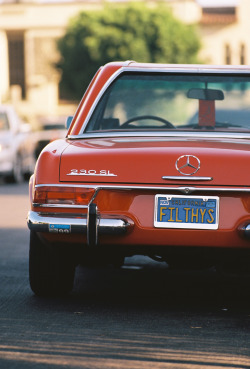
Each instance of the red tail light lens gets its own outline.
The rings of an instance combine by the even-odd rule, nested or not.
[[[36,187],[34,193],[34,203],[41,204],[52,204],[73,205],[88,205],[96,190],[91,188],[72,187],[50,186],[42,186],[40,187]]]

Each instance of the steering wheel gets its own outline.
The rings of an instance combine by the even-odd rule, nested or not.
[[[129,119],[120,126],[123,128],[129,127],[130,123],[141,120],[149,119],[159,121],[163,123],[169,128],[175,128],[173,124],[167,120],[163,118],[152,115],[143,115],[145,116],[140,116],[134,117]]]

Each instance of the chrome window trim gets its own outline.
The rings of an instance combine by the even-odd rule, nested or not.
[[[80,135],[83,134],[86,127],[96,107],[104,93],[115,79],[120,75],[125,72],[130,72],[134,73],[138,72],[143,73],[147,72],[148,73],[184,73],[188,74],[197,73],[202,74],[200,73],[214,74],[212,73],[221,74],[246,74],[246,75],[250,74],[249,68],[235,68],[231,67],[227,68],[219,68],[215,67],[215,68],[205,65],[204,67],[197,65],[190,65],[189,67],[181,64],[178,68],[176,65],[171,65],[164,67],[160,67],[156,68],[152,67],[132,67],[129,65],[124,65],[117,70],[106,82],[98,94],[95,100],[93,105],[92,105],[82,126],[80,131]]]
[[[71,140],[82,139],[110,138],[110,139],[114,138],[131,137],[145,137],[149,138],[156,137],[162,138],[164,137],[183,138],[187,139],[188,138],[192,139],[201,138],[206,139],[210,138],[232,139],[250,139],[250,132],[248,133],[212,132],[187,132],[183,131],[179,132],[178,131],[160,132],[149,131],[145,132],[128,132],[123,131],[119,132],[103,132],[98,133],[85,133],[77,135],[70,135],[66,138]]]

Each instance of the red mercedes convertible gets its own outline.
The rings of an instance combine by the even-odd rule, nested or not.
[[[68,131],[65,138],[50,143],[40,154],[30,184],[31,209],[28,214],[28,226],[30,230],[30,255],[29,268],[31,289],[38,295],[59,294],[70,292],[73,287],[75,268],[78,264],[113,264],[121,267],[125,257],[136,255],[147,255],[157,260],[164,261],[171,267],[202,268],[213,267],[250,271],[250,68],[235,66],[179,65],[142,64],[129,61],[122,63],[110,63],[98,70],[84,95],[74,116],[67,119]]]

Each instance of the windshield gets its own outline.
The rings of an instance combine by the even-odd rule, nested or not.
[[[110,85],[102,97],[90,119],[86,129],[87,132],[118,130],[183,130],[192,131],[197,130],[238,131],[250,131],[250,76],[246,75],[212,74],[198,74],[128,73],[122,75]]]

